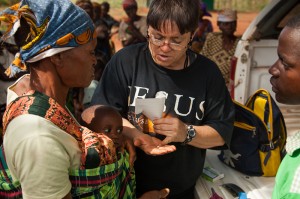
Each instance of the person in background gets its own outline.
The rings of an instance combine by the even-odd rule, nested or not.
[[[89,0],[77,0],[75,4],[80,7],[87,12],[89,16],[90,16],[94,23],[96,28],[97,40],[97,44],[96,51],[100,51],[105,54],[107,60],[108,59],[109,60],[114,51],[110,41],[110,30],[108,24],[102,19],[101,8],[101,4],[100,4],[96,2],[92,2]]]
[[[100,51],[105,56],[108,61],[114,53],[114,46],[111,41],[110,32],[110,31],[106,23],[106,22],[101,19],[102,20],[97,20],[95,23],[96,32],[97,36],[97,44],[96,51]]]
[[[93,5],[91,1],[92,0],[76,0],[75,4],[87,12],[87,13],[94,22],[94,10]]]
[[[128,46],[117,52],[108,63],[92,98],[91,105],[109,105],[115,107],[121,114],[123,118],[123,134],[130,138],[136,146],[137,158],[134,164],[137,186],[137,196],[154,189],[159,190],[163,188],[170,188],[170,194],[168,198],[175,199],[194,199],[194,188],[197,180],[202,172],[205,160],[206,149],[227,144],[229,147],[232,134],[234,117],[234,107],[221,73],[216,64],[207,58],[189,49],[189,45],[197,28],[200,11],[199,0],[152,0],[147,17],[148,33],[148,42],[140,43]],[[136,102],[138,98],[165,98],[163,117],[150,120],[144,113],[136,113],[138,108]],[[174,151],[168,154],[160,155],[156,154],[157,149]],[[151,108],[155,109],[155,104],[150,104]]]
[[[278,60],[270,67],[269,72],[272,76],[270,82],[277,101],[284,104],[300,104],[300,53],[300,15],[298,14],[287,22],[286,26],[283,29],[279,37],[279,41],[277,50],[278,56]],[[296,199],[300,198],[300,188],[299,184],[300,178],[300,130],[287,138],[286,149],[287,153],[281,163],[275,179],[275,186],[273,190],[272,199]]]
[[[147,33],[147,25],[146,18],[145,16],[141,16],[137,14],[138,6],[136,1],[134,0],[123,0],[122,4],[123,8],[126,13],[128,17],[128,18],[123,19],[120,23],[119,29],[118,31],[119,35],[119,39],[122,43],[123,46],[127,46],[133,44],[144,42],[146,41]]]
[[[233,10],[229,9],[224,9],[218,13],[217,24],[221,32],[217,32],[209,33],[206,38],[203,48],[200,53],[210,59],[214,61],[218,66],[221,71],[226,83],[227,87],[229,87],[230,69],[231,64],[231,60],[234,54],[239,38],[234,35],[237,25],[237,12]]]
[[[0,43],[0,65],[4,68],[6,69],[8,67],[12,60],[14,60],[15,54],[19,51],[18,47],[15,43],[13,39],[9,38],[11,39],[6,39],[8,40],[4,42],[4,41]],[[1,71],[0,78],[2,80],[7,79],[9,78],[5,75],[3,75],[2,69]],[[4,36],[3,35],[3,34],[0,30],[0,37]],[[1,28],[1,24],[0,22],[0,26]]]
[[[203,17],[210,17],[212,16],[207,10],[206,4],[204,2],[200,2],[200,14],[199,19],[197,32],[193,38],[192,42],[191,49],[199,53],[202,49],[208,33],[213,32],[213,27],[211,21],[208,19]]]
[[[101,3],[101,16],[103,20],[107,23],[110,30],[114,27],[118,27],[119,26],[119,22],[115,19],[109,14],[110,8],[110,4],[107,2],[105,1]]]
[[[93,20],[95,24],[98,20],[102,20],[100,21],[104,20],[102,18],[102,13],[101,4],[96,2],[91,2],[93,7]]]

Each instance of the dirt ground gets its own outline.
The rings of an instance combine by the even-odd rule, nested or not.
[[[238,21],[236,35],[242,35],[243,33],[251,22],[257,15],[258,13],[254,12],[256,13],[238,13]],[[115,9],[111,9],[110,14],[119,20],[126,16],[125,12],[120,8],[116,9],[115,7]],[[214,31],[219,31],[216,21],[217,19],[217,13],[215,12],[210,12],[212,15],[212,17],[208,17],[212,22],[213,23]],[[112,40],[114,43],[116,51],[117,51],[123,47],[118,39],[117,34],[116,34],[112,36]],[[139,14],[142,15],[146,15],[148,10],[148,9],[144,7],[140,7],[138,11]]]

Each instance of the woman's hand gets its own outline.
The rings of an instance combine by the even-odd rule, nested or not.
[[[176,150],[176,147],[173,145],[166,145],[159,139],[155,137],[150,136],[150,135],[140,133],[142,134],[134,138],[134,145],[137,147],[141,148],[146,154],[151,155],[161,155],[166,154],[172,152]]]
[[[166,188],[159,190],[149,191],[145,193],[140,197],[137,199],[165,199],[168,195],[170,191],[168,188]]]
[[[154,120],[153,121],[155,134],[156,133],[166,136],[166,138],[162,141],[164,145],[172,142],[182,142],[185,140],[187,133],[187,126],[182,121],[177,118],[173,118],[167,117],[169,118],[162,118]]]

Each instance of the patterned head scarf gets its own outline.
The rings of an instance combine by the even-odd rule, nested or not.
[[[0,13],[0,22],[2,21],[8,25],[8,29],[4,34],[1,39],[5,41],[8,38],[14,35],[20,26],[20,18],[23,17],[30,26],[30,32],[28,37],[34,38],[21,48],[15,59],[5,73],[12,78],[16,73],[26,70],[25,62],[35,62],[45,58],[70,49],[87,43],[95,37],[94,30],[94,26],[92,21],[86,12],[68,0],[21,0],[21,2],[10,7]]]
[[[223,9],[225,10],[221,10],[218,14],[217,21],[222,22],[233,22],[237,20],[237,14],[236,10],[228,9]]]

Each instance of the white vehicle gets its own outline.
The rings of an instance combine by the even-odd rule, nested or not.
[[[242,36],[242,37],[237,46],[231,68],[231,96],[237,101],[244,104],[250,95],[260,88],[266,88],[271,94],[275,100],[274,92],[273,94],[271,85],[269,81],[271,76],[268,72],[269,67],[273,65],[278,57],[277,53],[278,37],[282,29],[290,17],[300,13],[300,0],[273,0],[265,7],[251,23]],[[277,102],[284,116],[288,132],[289,135],[300,128],[300,106],[294,106],[281,104]]]

